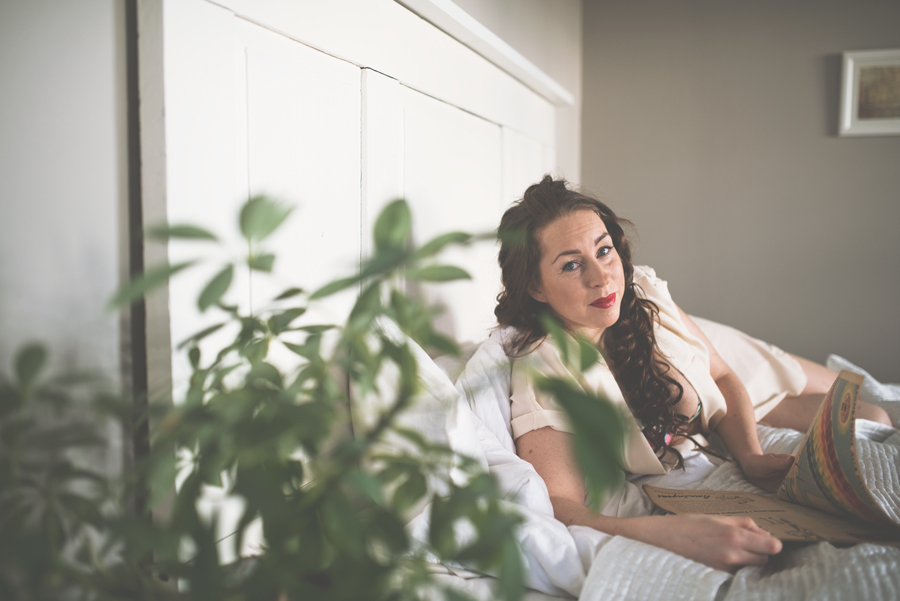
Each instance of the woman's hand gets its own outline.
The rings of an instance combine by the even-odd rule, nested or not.
[[[740,458],[738,462],[747,480],[758,487],[771,493],[776,492],[794,461],[794,456],[783,454],[748,454]]]
[[[628,529],[632,531],[624,535],[668,550],[716,569],[731,572],[748,565],[760,566],[766,563],[769,556],[781,552],[782,543],[760,527],[750,518],[687,514],[689,515],[655,516],[633,519],[634,523]]]

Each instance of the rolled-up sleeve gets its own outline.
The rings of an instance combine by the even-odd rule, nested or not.
[[[567,414],[550,395],[543,393],[533,385],[533,378],[538,375],[562,378],[576,382],[586,390],[605,398],[621,412],[625,430],[623,444],[623,467],[630,472],[648,474],[661,474],[669,470],[659,460],[642,434],[636,421],[630,412],[612,373],[604,363],[595,366],[579,379],[564,366],[555,345],[547,341],[534,351],[513,360],[510,401],[511,428],[514,440],[531,431],[545,427],[571,434],[573,429]]]
[[[549,344],[515,360],[513,364],[511,383],[510,410],[511,424],[514,440],[526,433],[548,426],[559,431],[571,433],[572,429],[566,413],[561,409],[553,398],[535,389],[532,378],[536,374],[552,376],[562,376],[553,361],[548,361],[547,352]]]

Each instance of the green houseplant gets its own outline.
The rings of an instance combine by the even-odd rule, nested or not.
[[[120,406],[97,376],[84,374],[49,377],[45,374],[48,350],[40,344],[33,343],[23,346],[16,356],[11,376],[0,373],[0,599],[57,599],[62,595],[86,590],[83,584],[93,565],[103,561],[104,547],[92,536],[108,530],[108,518],[124,494],[112,480],[99,471],[86,466],[84,458],[102,450],[105,442],[98,429],[96,418]]]
[[[171,517],[166,523],[144,524],[141,540],[154,542],[144,547],[132,545],[133,560],[151,551],[158,569],[185,582],[193,598],[414,599],[433,592],[425,562],[427,553],[443,560],[473,563],[499,575],[500,595],[514,599],[521,587],[521,562],[512,534],[519,518],[502,510],[492,478],[474,471],[472,462],[457,459],[447,446],[429,441],[416,431],[400,427],[396,419],[419,395],[418,365],[407,341],[393,339],[374,324],[387,317],[420,346],[452,353],[455,344],[431,329],[432,310],[390,286],[400,271],[407,280],[444,281],[468,277],[462,269],[435,263],[433,257],[449,244],[469,244],[473,237],[460,233],[446,234],[414,250],[409,245],[411,218],[405,201],[390,203],[375,222],[374,253],[355,274],[309,292],[290,287],[274,299],[270,307],[251,314],[222,302],[239,264],[225,263],[200,294],[197,308],[218,310],[226,319],[183,342],[194,370],[184,400],[162,419],[147,469],[153,500],[159,500],[175,477],[175,449],[180,450],[183,463]],[[198,515],[197,504],[205,485],[221,486],[224,473],[230,493],[243,499],[244,509],[234,541],[239,548],[244,531],[257,517],[262,520],[266,549],[236,580],[219,565],[213,522]],[[290,209],[263,196],[245,203],[238,220],[249,251],[244,261],[246,268],[263,273],[271,271],[276,257],[264,250],[266,239],[289,217]],[[396,374],[396,384],[384,411],[366,432],[344,438],[323,455],[323,445],[345,416],[350,382],[361,395],[377,392],[379,375],[389,364]],[[472,475],[461,487],[443,476],[443,495],[431,498],[429,538],[425,545],[415,545],[404,529],[405,514],[434,493],[428,483],[457,464]],[[345,323],[294,325],[310,306],[350,287],[359,287],[359,295]],[[119,292],[113,303],[127,303],[189,265],[184,263],[152,271]],[[193,226],[163,226],[150,230],[158,239],[184,238],[215,244],[214,234]],[[202,341],[217,330],[236,324],[234,340],[208,357],[201,353]],[[296,367],[286,374],[266,359],[274,345],[283,345],[296,355]],[[476,537],[460,545],[453,531],[461,519],[475,527]],[[403,452],[383,444],[388,435],[398,436],[406,442]],[[306,464],[296,456],[297,448],[316,460]],[[192,560],[184,561],[186,545]]]
[[[446,246],[472,244],[474,236],[458,232],[442,235],[415,249],[409,243],[412,219],[405,201],[389,203],[375,223],[373,253],[356,273],[311,291],[290,287],[254,312],[223,302],[237,272],[245,268],[263,274],[271,272],[277,257],[265,249],[267,239],[291,215],[289,207],[262,196],[246,202],[238,217],[247,255],[221,264],[196,300],[199,311],[217,311],[223,319],[180,343],[193,368],[185,395],[158,416],[151,455],[120,483],[74,464],[66,456],[73,446],[98,446],[102,441],[87,422],[48,424],[32,417],[34,406],[50,403],[64,409],[68,380],[37,382],[45,351],[29,346],[17,358],[14,377],[3,381],[0,393],[0,508],[19,512],[0,511],[0,593],[11,599],[51,598],[144,599],[465,599],[462,593],[436,585],[428,561],[459,563],[495,574],[497,598],[516,599],[522,592],[523,568],[514,533],[520,518],[501,501],[494,479],[442,441],[428,438],[399,419],[423,393],[414,345],[441,353],[456,352],[456,343],[432,329],[434,310],[397,289],[398,277],[435,283],[468,277],[462,269],[438,263],[435,258]],[[576,447],[595,503],[616,478],[597,457],[615,455],[621,429],[610,411],[596,413],[597,400],[563,381],[541,382],[582,425],[576,432]],[[242,513],[229,544],[239,551],[248,527],[261,520],[266,550],[257,556],[226,567],[220,560],[216,516],[197,509],[208,487],[218,487],[242,501]],[[198,261],[155,267],[117,292],[110,306],[126,306]],[[301,319],[309,308],[350,287],[360,291],[344,324],[309,324]],[[351,389],[356,397],[380,396],[382,408],[369,427],[350,436],[334,436],[346,422]],[[129,493],[139,486],[148,487],[152,506],[170,496],[168,517],[148,521],[125,510]],[[179,239],[214,245],[221,241],[211,232],[192,225],[161,225],[147,231],[159,240]],[[99,393],[94,407],[128,422],[128,404]],[[404,526],[411,514],[424,509],[428,517],[427,537],[413,541]],[[24,513],[29,498],[47,497],[39,517],[19,522],[3,518]],[[581,342],[571,358],[573,369],[588,368],[597,354]],[[280,345],[296,356],[291,369],[279,369],[268,357]],[[56,441],[40,454],[24,452],[48,439]],[[400,337],[378,326],[386,320],[400,329]],[[553,337],[565,336],[551,319],[546,324]],[[210,349],[210,337],[216,333],[222,344]],[[35,549],[18,557],[15,548]]]

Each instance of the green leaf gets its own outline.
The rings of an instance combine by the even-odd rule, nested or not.
[[[554,342],[559,350],[564,364],[570,366],[569,349],[569,337],[560,325],[556,317],[549,313],[542,313],[539,318],[541,323],[545,330]]]
[[[600,357],[600,353],[597,347],[580,335],[577,338],[580,354],[580,366],[581,372],[585,372],[599,361]]]
[[[177,471],[175,452],[173,448],[160,449],[152,454],[147,474],[150,491],[150,497],[148,501],[148,507],[153,508],[169,495],[170,491],[174,488]]]
[[[377,479],[370,474],[359,470],[353,470],[345,475],[345,479],[351,486],[378,505],[382,506],[384,503],[383,488]]]
[[[235,364],[216,370],[214,377],[210,384],[209,389],[220,391],[223,389],[223,382],[225,378],[239,366]]]
[[[334,281],[322,287],[316,291],[310,296],[310,300],[314,300],[328,296],[361,282],[361,278],[358,276],[354,276]]]
[[[423,474],[417,470],[411,470],[407,479],[395,490],[392,501],[397,512],[402,515],[417,503],[427,492],[426,480]]]
[[[116,309],[133,302],[145,296],[148,292],[165,283],[175,274],[196,263],[196,261],[187,261],[172,265],[167,263],[155,266],[119,289],[108,302],[107,306],[108,310]]]
[[[210,232],[202,228],[196,226],[184,224],[172,225],[166,223],[162,223],[151,226],[146,229],[146,233],[147,237],[160,240],[177,239],[195,240],[214,241],[218,240],[216,236]]]
[[[227,322],[223,322],[204,329],[187,338],[178,344],[177,349],[181,350],[189,344],[199,342],[199,341],[217,331],[227,324]]]
[[[281,373],[272,365],[268,363],[262,362],[254,366],[247,375],[245,380],[247,384],[257,388],[269,387],[270,386],[280,390],[283,386],[283,381]]]
[[[55,427],[44,427],[32,433],[29,438],[28,443],[36,448],[45,446],[44,450],[83,447],[92,447],[100,445],[104,442],[97,432],[89,427],[79,427],[75,425],[66,425]]]
[[[451,557],[457,549],[456,539],[453,525],[458,516],[454,514],[453,499],[447,499],[437,496],[432,499],[430,516],[429,543],[440,558]]]
[[[512,534],[515,528],[521,521],[519,517],[511,513],[503,513],[491,510],[489,505],[486,511],[480,511],[476,501],[476,506],[472,508],[470,515],[478,532],[478,538],[468,544],[456,554],[455,559],[462,561],[474,561],[485,567],[491,566],[493,558],[497,553],[497,546],[505,538]]]
[[[420,247],[415,253],[416,258],[425,258],[436,254],[447,246],[452,244],[461,245],[471,242],[473,238],[470,234],[463,232],[449,232],[434,238]]]
[[[421,341],[417,340],[421,345],[429,349],[429,354],[433,348],[435,356],[449,355],[447,356],[458,357],[461,353],[461,349],[454,339],[436,332],[431,332],[429,337]]]
[[[464,270],[458,267],[446,265],[436,265],[424,267],[407,269],[404,273],[407,278],[416,280],[442,282],[464,279],[471,279],[471,276]]]
[[[621,484],[624,474],[621,468],[624,448],[624,426],[622,418],[615,406],[606,399],[589,394],[572,382],[559,378],[541,378],[536,379],[537,388],[551,395],[566,412],[573,427],[575,455],[584,474],[588,492],[588,498],[592,508],[598,508],[604,497],[610,490]]]
[[[302,357],[307,358],[308,352],[305,344],[301,345],[296,344],[285,341],[280,341],[290,350],[296,354]]]
[[[198,309],[202,312],[219,301],[228,289],[232,281],[234,269],[233,265],[229,264],[214,277],[210,281],[203,290],[199,296],[197,301]]]
[[[240,313],[238,305],[229,305],[220,302],[219,308],[229,313],[236,319],[240,319]]]
[[[192,347],[188,353],[189,360],[191,365],[193,369],[197,369],[199,365],[201,353],[200,354],[200,349],[196,347]]]
[[[298,295],[304,292],[301,288],[292,287],[287,289],[275,298],[274,300],[284,300]]]
[[[499,579],[496,586],[499,590],[499,598],[508,601],[518,601],[524,593],[525,571],[520,550],[510,532],[502,543],[499,562]]]
[[[338,326],[332,325],[311,325],[307,326],[303,326],[296,329],[299,331],[303,331],[307,332],[311,334],[320,334],[325,332],[336,328]]]
[[[421,449],[427,449],[431,446],[429,443],[420,432],[408,428],[400,427],[395,427],[394,429],[396,433],[405,438]]]
[[[441,589],[445,601],[475,601],[475,599],[466,593],[456,590],[450,587],[445,587]]]
[[[388,550],[398,555],[405,552],[409,546],[409,540],[403,522],[392,512],[378,508],[374,513],[374,518],[369,524],[371,532],[382,542],[387,546]]]
[[[250,341],[240,352],[241,355],[248,359],[253,364],[261,362],[268,355],[268,340],[264,338],[258,338]]]
[[[374,238],[375,246],[378,251],[393,249],[404,249],[411,232],[412,220],[409,208],[405,200],[398,199],[386,205],[379,215],[374,226]]]
[[[248,260],[248,266],[253,270],[269,273],[271,272],[276,258],[274,254],[262,254],[260,255],[253,255]]]
[[[324,530],[333,544],[340,547],[347,555],[354,559],[362,557],[365,551],[366,543],[366,537],[365,528],[358,513],[351,504],[346,496],[341,491],[337,491],[321,501],[319,512]]]
[[[301,316],[306,312],[306,308],[292,308],[272,316],[269,321],[269,327],[274,334],[279,334],[286,330],[294,320]]]
[[[58,492],[57,499],[60,505],[76,516],[83,522],[94,526],[98,528],[103,528],[105,521],[95,501],[82,496],[67,492]]]
[[[17,354],[15,360],[15,372],[21,388],[28,388],[33,382],[38,373],[40,372],[46,362],[47,352],[43,345],[36,343],[30,343],[23,347]]]
[[[305,342],[301,345],[294,344],[289,342],[283,341],[282,342],[288,349],[300,356],[312,361],[319,358],[321,339],[321,335],[317,334],[313,334],[308,336]]]
[[[263,240],[273,233],[282,224],[292,211],[292,207],[277,202],[265,196],[254,196],[243,206],[240,212],[239,222],[242,235],[249,241],[259,241]]]
[[[381,302],[379,286],[376,284],[369,286],[362,291],[352,309],[348,320],[348,324],[369,326],[381,307]]]
[[[378,251],[370,258],[361,263],[360,280],[372,277],[382,277],[391,275],[397,268],[410,260],[411,254],[401,249],[386,249]]]

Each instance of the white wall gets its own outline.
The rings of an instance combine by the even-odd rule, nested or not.
[[[14,350],[25,340],[42,339],[53,348],[56,367],[98,369],[117,379],[119,367],[117,316],[103,313],[103,306],[118,282],[120,200],[126,197],[125,155],[124,19],[122,3],[115,0],[81,0],[77,3],[48,0],[4,0],[0,5],[0,136],[0,366],[9,367]]]
[[[655,266],[685,310],[729,323],[791,351],[823,362],[828,352],[840,353],[885,380],[900,381],[900,279],[896,274],[900,259],[900,136],[845,139],[836,137],[841,51],[900,47],[900,4],[894,0],[851,3],[828,0],[729,2],[706,0],[684,3],[649,0],[638,3],[595,1],[585,3],[584,44],[583,182],[637,225],[637,260]]]
[[[575,105],[570,107],[557,106],[556,125],[556,152],[559,175],[563,175],[573,182],[581,182],[582,44],[582,0],[453,0],[463,9],[554,79],[575,96]]]

